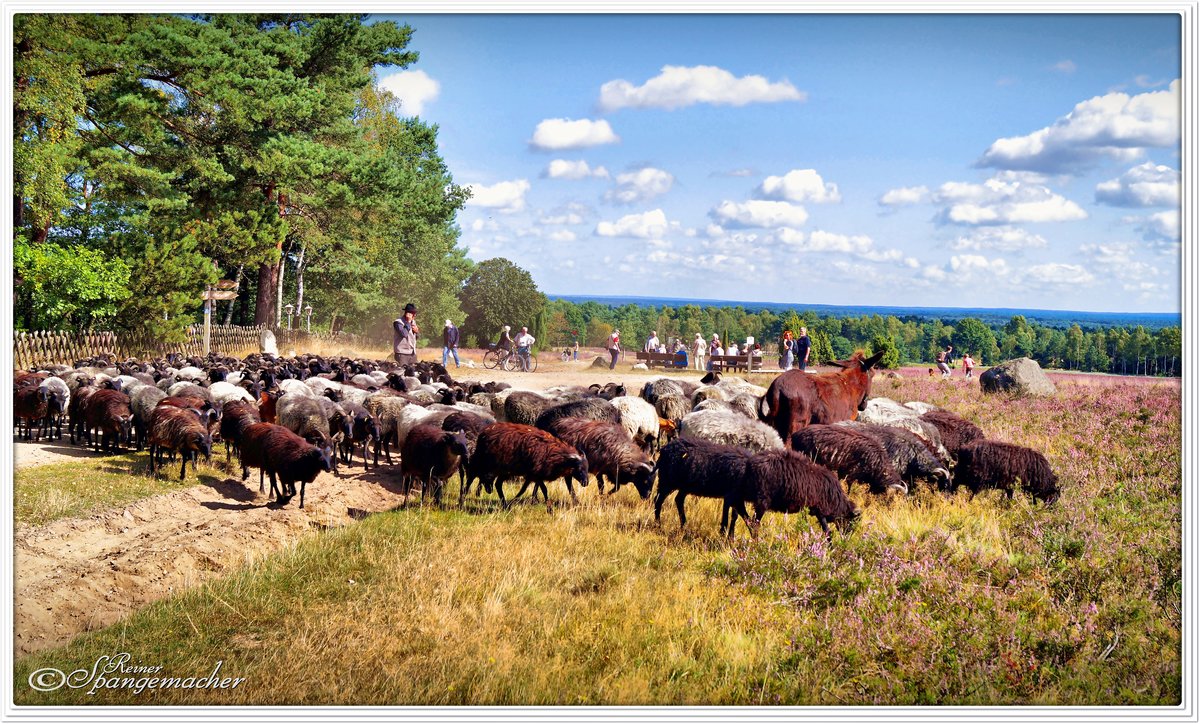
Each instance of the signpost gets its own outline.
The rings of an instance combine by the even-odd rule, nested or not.
[[[207,287],[202,297],[204,304],[204,318],[203,351],[206,356],[210,351],[211,322],[213,302],[219,300],[232,300],[236,298],[238,283],[232,280],[219,280],[215,286]]]

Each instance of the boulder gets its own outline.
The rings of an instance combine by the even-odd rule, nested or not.
[[[260,353],[278,356],[278,350],[275,335],[270,329],[264,329],[260,334]]]
[[[633,364],[632,369],[637,370],[648,370],[648,366],[644,363],[640,363]]]
[[[920,413],[898,402],[885,397],[869,398],[865,409],[859,412],[856,419],[860,422],[888,425],[899,419],[912,418],[918,417]]]
[[[593,367],[597,367],[608,368],[610,364],[610,358],[605,357],[596,356],[590,366]]]
[[[1037,362],[1027,357],[1022,357],[1004,362],[989,369],[981,374],[979,379],[982,391],[986,393],[1006,393],[1018,396],[1053,396],[1056,392],[1056,388],[1043,371]]]

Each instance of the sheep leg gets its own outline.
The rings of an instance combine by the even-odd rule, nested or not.
[[[189,455],[194,455],[195,453],[191,453],[184,451],[181,456],[182,460],[180,479],[182,481],[184,480],[186,475],[186,471]]]
[[[506,500],[503,491],[503,479],[498,479],[495,483],[495,488],[503,508],[506,509],[510,506],[510,502]],[[522,487],[522,492],[525,490]]]
[[[686,523],[686,519],[684,511],[684,501],[686,497],[686,493],[682,490],[677,493],[675,500],[680,520],[680,525],[681,531]]]
[[[831,531],[829,527],[827,518],[821,513],[817,513],[816,515],[818,522],[828,538],[832,541],[832,535]]]
[[[564,478],[568,491],[570,494],[573,502],[577,504],[578,503],[578,499],[575,492],[572,481],[571,476],[568,476]],[[544,489],[544,482],[543,484],[542,484]],[[548,501],[548,495],[547,497],[547,503]]]
[[[151,476],[156,476],[156,459],[155,461],[156,446],[152,444],[150,446],[150,472]]]
[[[300,509],[304,509],[304,497],[306,485],[306,481],[302,480],[300,490]],[[294,481],[292,481],[291,485],[294,495]]]
[[[661,510],[666,498],[672,491],[670,490],[665,490],[661,488],[661,481],[660,484],[660,489],[658,494],[655,499],[654,509],[655,507],[655,522],[661,524]]]

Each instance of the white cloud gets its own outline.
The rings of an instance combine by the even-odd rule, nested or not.
[[[1087,217],[1087,213],[1075,203],[1053,192],[1047,187],[1014,181],[1005,181],[993,178],[981,184],[950,182],[943,184],[934,195],[934,201],[943,205],[941,216],[945,222],[970,225],[1001,224],[1079,220]]]
[[[577,240],[576,234],[569,230],[564,229],[560,230],[557,230],[548,234],[547,238],[552,241],[563,242],[569,242]]]
[[[1121,177],[1097,184],[1095,198],[1098,203],[1126,207],[1177,206],[1180,202],[1180,172],[1169,167],[1148,162],[1129,169]]]
[[[590,178],[609,178],[609,173],[605,167],[601,166],[592,169],[585,160],[572,161],[561,159],[551,161],[542,173],[542,177],[561,179],[576,180]]]
[[[1177,244],[1181,238],[1181,222],[1179,210],[1171,210],[1152,214],[1146,217],[1123,217],[1122,222],[1135,224],[1138,230],[1142,232],[1145,239],[1149,241],[1171,243],[1165,250],[1169,251],[1176,250]]]
[[[951,257],[948,266],[949,270],[956,274],[972,277],[978,272],[996,276],[1005,276],[1010,272],[1006,260],[998,258],[990,260],[980,255],[957,255]]]
[[[525,208],[525,194],[531,189],[528,181],[524,179],[505,181],[488,186],[477,184],[468,184],[473,196],[467,201],[467,206],[477,206],[495,210],[501,213],[513,213],[521,211]]]
[[[551,216],[543,216],[539,218],[539,223],[546,225],[570,225],[583,223],[584,219],[580,214],[573,212],[567,212],[562,214]]]
[[[966,235],[959,237],[949,245],[955,250],[996,251],[1016,252],[1029,248],[1043,248],[1048,244],[1043,237],[1018,227],[1004,226],[997,227],[986,227],[973,230]]]
[[[673,186],[675,179],[673,175],[663,170],[651,167],[647,167],[633,172],[617,174],[615,187],[607,192],[604,198],[608,201],[615,203],[628,204],[647,201],[667,193]]]
[[[743,203],[724,201],[709,212],[709,216],[718,224],[725,228],[771,228],[787,226],[801,226],[807,221],[808,215],[804,208],[784,201],[772,201],[753,200]]]
[[[487,231],[490,232],[495,232],[500,230],[500,225],[492,219],[476,219],[470,224],[470,229],[475,232]]]
[[[614,222],[603,221],[598,224],[595,230],[596,235],[604,237],[630,237],[648,239],[662,237],[668,230],[670,226],[665,214],[660,208],[643,213],[627,215]]]
[[[576,149],[619,142],[619,137],[614,133],[606,120],[593,120],[587,119],[573,120],[561,118],[543,120],[538,124],[530,141],[530,145],[539,150],[561,150]]]
[[[727,171],[714,171],[709,174],[710,177],[741,178],[757,176],[758,172],[751,168],[740,168]]]
[[[1051,66],[1052,69],[1066,74],[1071,74],[1075,72],[1077,68],[1076,64],[1072,61],[1068,59],[1065,59]]]
[[[1149,92],[1131,96],[1124,93],[1114,92],[1079,103],[1069,114],[1058,119],[1054,124],[1027,135],[999,139],[992,144],[979,161],[979,165],[1004,169],[1020,169],[1050,172],[1073,172],[1104,159],[1128,162],[1138,158],[1146,147],[1173,147],[1178,143],[1180,130],[1180,83],[1175,79],[1166,90]]]
[[[1115,242],[1107,244],[1088,244],[1080,246],[1080,252],[1087,257],[1092,268],[1103,271],[1116,278],[1131,282],[1143,281],[1161,274],[1159,269],[1150,264],[1136,260],[1134,256],[1135,249],[1132,244]]]
[[[884,193],[879,200],[879,204],[889,206],[911,205],[926,201],[929,197],[929,190],[925,185],[911,187],[902,187],[890,190]]]
[[[625,80],[614,80],[601,85],[599,106],[602,111],[608,112],[624,108],[655,108],[671,110],[700,103],[741,106],[751,103],[790,101],[804,101],[807,94],[798,90],[787,80],[772,83],[762,76],[750,75],[738,78],[726,70],[712,66],[690,66],[663,66],[659,75],[637,87]]]
[[[1080,265],[1059,263],[1048,263],[1029,267],[1022,272],[1022,281],[1047,286],[1086,285],[1093,283],[1095,279],[1094,275]]]
[[[820,203],[835,203],[841,200],[837,185],[833,183],[825,183],[820,175],[813,169],[799,169],[790,171],[784,176],[768,176],[755,191],[756,197],[762,199],[788,201],[799,203],[807,202]]]
[[[390,92],[400,100],[402,113],[407,116],[418,116],[423,113],[426,104],[437,99],[440,92],[440,84],[421,70],[399,72],[381,77],[377,85]]]
[[[865,235],[844,235],[820,230],[816,230],[806,235],[802,232],[788,228],[783,228],[775,235],[775,239],[784,244],[787,252],[848,254],[874,262],[899,261],[903,260],[903,254],[898,249],[880,250],[876,248],[872,239]]]

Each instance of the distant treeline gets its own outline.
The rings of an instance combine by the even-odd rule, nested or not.
[[[546,326],[549,345],[569,345],[577,332],[582,346],[601,346],[615,327],[627,349],[640,349],[652,330],[666,343],[676,336],[689,343],[698,332],[708,341],[714,333],[740,344],[750,335],[768,352],[778,351],[783,331],[806,327],[813,342],[812,358],[819,362],[849,357],[856,348],[873,351],[886,350],[884,363],[891,367],[908,364],[931,364],[939,350],[953,344],[957,360],[967,351],[983,366],[1021,356],[1031,357],[1044,367],[1125,374],[1178,375],[1180,369],[1181,331],[1178,325],[1149,332],[1143,326],[1098,328],[1086,331],[1076,324],[1064,329],[1029,322],[1023,315],[1012,316],[1006,323],[990,325],[975,317],[947,320],[872,314],[854,317],[819,316],[816,311],[803,309],[750,311],[740,306],[640,306],[631,303],[613,307],[592,301],[577,303],[555,298],[546,304]]]

